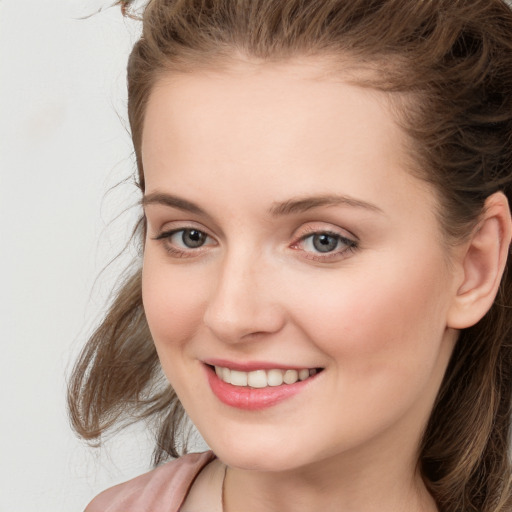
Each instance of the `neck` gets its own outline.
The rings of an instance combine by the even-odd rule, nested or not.
[[[304,473],[300,475],[253,473],[249,474],[228,468],[224,483],[223,512],[232,512],[242,510],[246,512],[310,512],[320,510],[327,512],[437,512],[437,507],[419,477],[407,482],[383,481],[382,476],[377,486],[364,478],[348,478],[340,480],[332,478],[327,482],[324,478],[320,481]]]
[[[406,446],[401,446],[399,450],[374,446],[372,450],[365,453],[348,453],[320,460],[309,466],[285,471],[264,471],[229,468],[226,473],[223,498],[224,508],[223,512],[235,512],[241,510],[245,512],[310,512],[320,510],[324,512],[438,512],[436,504],[426,488],[417,468],[417,455],[414,450],[408,450]]]

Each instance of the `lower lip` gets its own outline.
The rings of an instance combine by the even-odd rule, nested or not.
[[[219,378],[210,366],[205,365],[209,384],[213,392],[220,401],[229,406],[240,409],[253,411],[265,409],[275,405],[280,402],[295,395],[305,388],[316,376],[310,377],[303,381],[298,381],[293,384],[285,384],[273,387],[269,386],[264,388],[255,388],[236,386],[226,383]]]

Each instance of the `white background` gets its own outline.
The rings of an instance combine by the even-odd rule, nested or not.
[[[119,271],[129,260],[129,254],[111,264],[96,281],[101,270],[121,250],[138,213],[136,208],[121,212],[138,201],[135,187],[128,182],[108,191],[133,175],[135,167],[126,119],[125,67],[128,53],[140,30],[139,24],[123,19],[118,8],[107,9],[87,19],[78,19],[110,5],[115,0],[0,0],[0,270],[2,274],[0,296],[0,408],[0,512],[55,512],[81,511],[98,491],[149,469],[150,447],[145,435],[129,432],[100,450],[89,448],[75,438],[68,424],[65,402],[66,379],[73,360],[101,313]]]

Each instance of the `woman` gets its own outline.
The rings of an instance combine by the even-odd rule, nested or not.
[[[512,11],[502,0],[438,0],[415,2],[404,0],[209,0],[152,0],[144,11],[142,37],[133,48],[128,67],[129,113],[141,187],[143,261],[121,287],[108,314],[84,350],[70,385],[70,406],[75,428],[84,438],[95,439],[119,422],[153,418],[158,432],[154,465],[179,454],[185,410],[213,452],[187,455],[99,495],[87,511],[373,511],[511,511],[509,444],[511,381],[511,287],[508,256],[511,238],[512,134]],[[170,385],[160,381],[161,369]]]

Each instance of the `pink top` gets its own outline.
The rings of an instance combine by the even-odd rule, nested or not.
[[[126,482],[110,488],[98,495],[88,506],[85,512],[178,512],[195,478],[204,467],[216,457],[209,451],[202,453],[195,453],[189,454],[167,463],[151,471]]]

